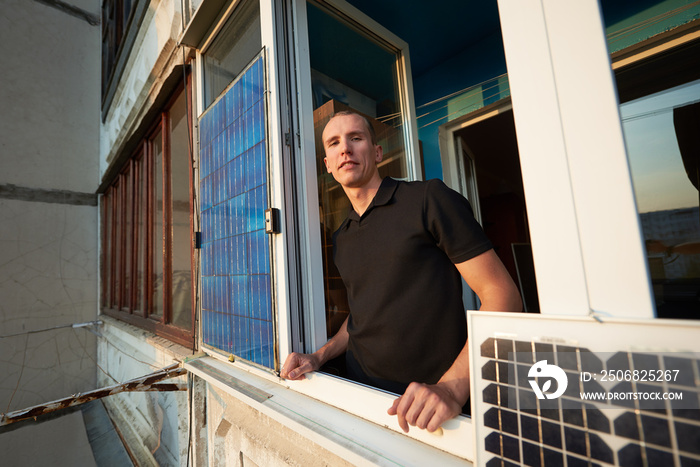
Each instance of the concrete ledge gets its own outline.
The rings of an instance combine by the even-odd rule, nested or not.
[[[97,206],[97,195],[93,193],[82,193],[65,190],[54,190],[22,187],[11,184],[2,184],[0,187],[0,198],[24,201],[85,206]]]

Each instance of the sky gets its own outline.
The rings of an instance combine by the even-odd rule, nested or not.
[[[700,80],[623,104],[620,108],[628,155],[634,184],[639,213],[698,206],[698,190],[691,184],[684,169],[673,126],[673,108],[700,101]],[[700,121],[698,132],[700,135]]]

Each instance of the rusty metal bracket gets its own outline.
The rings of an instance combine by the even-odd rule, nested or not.
[[[181,363],[175,363],[156,372],[119,384],[98,389],[84,393],[75,394],[69,397],[0,415],[0,427],[16,422],[81,404],[112,395],[124,392],[144,391],[187,391],[187,385],[179,383],[159,383],[160,381],[186,374],[187,370],[181,367]]]

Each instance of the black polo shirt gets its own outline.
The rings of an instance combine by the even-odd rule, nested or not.
[[[454,264],[468,260],[493,248],[474,218],[472,209],[467,200],[438,180],[423,182],[403,182],[385,178],[369,207],[360,218],[353,210],[334,235],[334,259],[347,289],[350,309],[349,323],[348,365],[357,365],[370,377],[400,383],[399,387],[384,387],[395,392],[403,392],[400,387],[414,381],[434,384],[452,364],[465,344],[467,336],[466,318],[462,300],[462,284],[461,277]]]

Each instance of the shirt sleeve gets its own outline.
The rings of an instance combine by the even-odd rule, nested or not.
[[[461,263],[477,256],[493,248],[491,243],[476,220],[471,206],[467,199],[460,194],[446,186],[441,180],[436,179],[427,181],[424,196],[424,220],[427,229],[435,240],[438,247],[443,250],[454,264]]]

